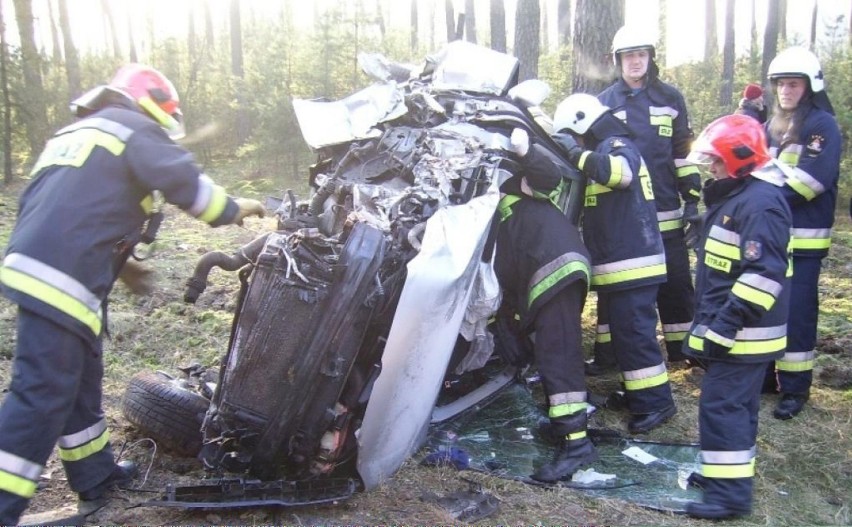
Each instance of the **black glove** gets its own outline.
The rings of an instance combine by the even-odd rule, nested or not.
[[[567,158],[572,164],[577,165],[582,154],[583,154],[584,150],[577,142],[575,138],[571,134],[561,133],[553,134],[553,138],[566,154]]]
[[[705,336],[703,343],[704,353],[707,358],[716,359],[726,358],[732,349],[709,339]]]
[[[511,311],[502,307],[498,312],[495,322],[490,326],[495,338],[495,349],[508,364],[518,367],[523,367],[531,363],[533,358],[533,349],[529,338],[525,335],[521,334],[518,323],[515,319]]]
[[[683,219],[686,223],[684,234],[685,236],[685,242],[688,248],[694,249],[698,246],[703,225],[703,217],[698,211],[698,202],[686,202],[684,205]]]

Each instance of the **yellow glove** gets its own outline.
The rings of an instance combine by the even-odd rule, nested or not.
[[[234,200],[239,209],[234,219],[233,223],[242,226],[244,218],[254,215],[262,218],[266,215],[266,211],[263,205],[257,200],[245,198],[235,198]]]
[[[119,274],[118,278],[133,294],[140,295],[148,295],[152,293],[154,288],[154,271],[135,260],[131,258],[125,262]]]

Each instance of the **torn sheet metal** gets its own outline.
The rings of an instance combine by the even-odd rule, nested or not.
[[[381,136],[382,132],[375,127],[376,124],[392,120],[407,113],[403,93],[394,82],[374,84],[343,99],[329,102],[293,99],[294,111],[305,141],[310,147],[315,148],[357,140]]]
[[[367,489],[371,489],[395,472],[404,461],[420,447],[425,439],[430,418],[470,297],[489,226],[499,200],[498,187],[493,182],[486,194],[459,205],[440,208],[427,222],[420,253],[408,264],[408,276],[402,291],[382,357],[382,370],[377,379],[360,429],[357,469]]]
[[[517,58],[460,40],[456,40],[448,44],[446,48],[439,53],[438,66],[433,76],[432,84],[435,90],[460,90],[499,95],[505,94],[517,72],[519,63]]]

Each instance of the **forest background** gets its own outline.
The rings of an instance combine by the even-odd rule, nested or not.
[[[356,64],[359,52],[382,53],[393,60],[417,65],[448,41],[461,38],[519,57],[522,79],[537,77],[547,81],[553,90],[544,107],[551,111],[562,98],[575,91],[596,93],[614,79],[610,50],[612,37],[628,15],[659,30],[657,61],[664,69],[662,76],[684,92],[696,134],[711,120],[734,109],[744,84],[763,80],[769,63],[779,49],[792,45],[810,46],[822,61],[828,88],[845,138],[852,128],[852,6],[843,0],[798,0],[793,13],[786,0],[691,0],[684,2],[637,0],[384,0],[316,1],[188,0],[177,4],[158,0],[142,3],[105,0],[4,0],[0,5],[2,32],[0,75],[4,183],[26,173],[51,133],[71,121],[68,102],[92,87],[107,82],[118,66],[129,61],[149,63],[162,71],[176,84],[190,135],[185,142],[207,169],[234,171],[244,184],[265,192],[305,186],[304,169],[315,159],[298,133],[292,98],[339,99],[370,83]],[[701,50],[704,58],[666,69],[668,49]],[[808,13],[811,24],[802,24],[802,13]],[[692,9],[684,16],[685,3]]]
[[[576,91],[596,93],[614,79],[609,45],[628,15],[659,29],[658,59],[664,79],[683,91],[696,134],[715,117],[733,112],[744,84],[764,80],[766,69],[778,51],[794,44],[809,47],[819,56],[846,146],[841,167],[841,191],[831,253],[824,263],[816,378],[808,408],[799,419],[784,422],[771,419],[772,398],[762,404],[754,514],[730,525],[852,525],[852,295],[852,225],[845,209],[852,189],[849,135],[852,125],[852,2],[841,0],[783,0],[395,0],[303,1],[203,0],[124,2],[105,0],[1,0],[0,5],[0,131],[3,177],[0,187],[0,253],[15,222],[18,195],[27,183],[27,174],[49,135],[72,120],[67,103],[88,89],[108,81],[119,65],[133,60],[154,65],[176,83],[190,136],[183,141],[208,173],[232,194],[249,197],[281,196],[287,187],[307,196],[308,166],[316,159],[298,132],[292,98],[340,99],[370,84],[356,64],[359,52],[382,53],[394,60],[417,65],[447,42],[460,37],[519,57],[522,77],[546,80],[554,91],[544,105],[549,114],[564,96]],[[183,287],[200,255],[213,250],[232,251],[275,224],[250,218],[242,228],[209,229],[171,208],[149,263],[159,279],[150,297],[135,297],[119,286],[111,296],[111,338],[105,344],[105,405],[114,443],[148,469],[136,489],[86,521],[96,524],[382,524],[452,524],[455,519],[421,496],[465,488],[462,478],[473,479],[501,501],[501,511],[483,522],[491,524],[537,524],[701,525],[705,523],[650,511],[617,500],[592,498],[570,489],[551,491],[493,477],[424,468],[409,461],[389,484],[336,506],[301,509],[262,509],[209,513],[136,506],[171,483],[194,482],[204,475],[197,461],[150,448],[117,409],[128,378],[142,369],[172,371],[193,361],[213,366],[226,349],[238,285],[234,277],[217,274],[196,306],[182,302]],[[651,433],[649,440],[695,442],[700,372],[695,369],[670,372],[679,411],[669,424]],[[51,459],[29,513],[43,511],[74,502],[57,459]],[[0,387],[8,384],[15,332],[15,305],[0,298]],[[694,61],[668,61],[681,47],[703,51]],[[595,426],[621,427],[619,414],[603,412]],[[616,379],[590,380],[590,391],[615,389]],[[584,314],[585,344],[590,348],[595,318]],[[684,3],[693,9],[683,19]]]

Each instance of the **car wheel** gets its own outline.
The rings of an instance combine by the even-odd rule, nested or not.
[[[150,436],[162,447],[179,454],[189,456],[196,456],[201,449],[202,441],[201,425],[210,401],[198,393],[182,386],[178,380],[173,379],[162,373],[150,372],[141,372],[131,378],[122,398],[121,405],[123,414],[131,423]]]

